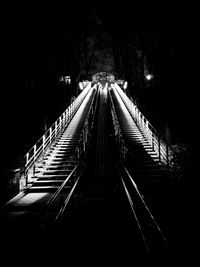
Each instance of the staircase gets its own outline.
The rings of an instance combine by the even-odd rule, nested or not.
[[[67,126],[58,136],[44,154],[34,161],[32,176],[28,179],[26,188],[25,188],[17,195],[5,204],[4,223],[11,223],[12,227],[28,228],[31,229],[31,226],[49,224],[43,220],[45,218],[49,221],[55,221],[58,215],[66,204],[69,202],[71,195],[76,186],[79,175],[83,168],[84,164],[83,160],[86,153],[89,136],[91,128],[91,121],[90,117],[93,116],[93,109],[96,92],[95,87],[92,87],[83,100],[75,114]]]
[[[23,233],[34,229],[33,233],[41,234],[47,238],[59,243],[61,239],[68,240],[67,249],[71,249],[71,242],[76,247],[76,240],[83,246],[77,250],[86,251],[85,242],[89,243],[88,248],[97,256],[100,250],[107,254],[104,249],[114,248],[114,252],[109,255],[115,257],[131,259],[133,255],[138,258],[150,256],[152,248],[154,257],[158,252],[162,254],[165,249],[165,235],[168,231],[167,227],[173,200],[170,177],[162,163],[161,158],[139,126],[124,102],[122,93],[109,83],[99,87],[96,85],[88,90],[68,124],[63,129],[48,149],[35,161],[31,179],[28,179],[26,188],[19,194],[7,203],[3,214],[4,222],[8,230],[14,229]],[[103,241],[104,248],[100,247]],[[64,252],[64,247],[59,248]]]

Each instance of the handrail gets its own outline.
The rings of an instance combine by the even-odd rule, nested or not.
[[[89,135],[91,134],[91,130],[93,126],[94,121],[94,117],[97,106],[97,101],[94,103],[96,95],[97,95],[97,89],[96,91],[93,95],[90,105],[88,113],[86,117],[85,123],[81,133],[79,141],[77,147],[75,151],[76,159],[77,164],[78,164],[70,174],[70,177],[67,178],[66,181],[60,190],[58,190],[58,195],[60,192],[64,187],[67,182],[73,174],[74,173],[75,173],[79,166],[83,165],[83,159],[81,159],[81,155],[86,153],[89,139]],[[66,199],[65,199],[64,203],[57,214],[54,222],[58,222],[65,210],[77,185],[78,182],[86,167],[87,166],[83,166],[81,172],[75,182]],[[52,202],[54,199],[50,201]]]
[[[76,163],[78,163],[80,159],[83,152],[85,153],[87,144],[88,143],[89,135],[91,135],[91,130],[93,126],[94,120],[94,116],[97,104],[97,101],[95,104],[94,102],[97,92],[96,90],[95,93],[93,95],[90,105],[88,113],[86,117],[84,125],[81,133],[80,136],[77,147],[76,146],[75,153]]]
[[[165,241],[166,243],[166,239],[157,223],[156,222],[156,221],[151,212],[149,209],[149,208],[144,200],[144,198],[142,194],[140,192],[134,180],[130,174],[127,169],[121,161],[120,163],[127,176],[131,182],[138,196],[142,202],[149,215],[154,222],[156,226],[156,227],[161,234],[163,238]]]
[[[119,145],[119,156],[120,160],[123,160],[125,156],[125,152],[126,148],[125,149],[125,144],[121,130],[119,123],[117,114],[113,101],[110,90],[108,90],[109,98],[111,106],[111,114],[114,128],[115,132],[115,136],[118,138],[117,142]]]
[[[53,144],[60,135],[62,132],[70,122],[76,112],[87,95],[89,91],[91,88],[91,83],[89,83],[85,88],[79,95],[71,104],[61,115],[47,130],[43,135],[29,150],[25,155],[24,158],[24,166],[25,170],[24,171],[26,176],[28,171],[32,166],[33,168],[33,174],[34,172],[34,165],[35,163],[41,155],[43,155],[46,150]]]
[[[54,202],[58,197],[61,192],[62,191],[69,180],[74,174],[77,174],[77,169],[81,166],[82,166],[84,162],[81,158],[81,155],[86,152],[88,142],[89,138],[88,135],[91,134],[91,128],[93,127],[93,123],[95,112],[97,105],[97,101],[94,103],[95,98],[97,93],[97,90],[93,95],[91,101],[88,113],[86,117],[85,123],[81,133],[79,141],[77,146],[74,152],[74,156],[76,159],[76,165],[74,168],[60,186],[47,202],[43,211],[42,210],[43,213],[52,206]],[[59,220],[67,206],[68,203],[71,198],[72,195],[82,174],[85,169],[84,165],[81,171],[81,172],[75,182],[63,204],[56,216],[54,222],[56,222]],[[91,120],[90,118],[91,115]]]
[[[62,183],[56,191],[50,198],[45,205],[41,212],[38,216],[39,224],[41,224],[43,227],[45,224],[43,218],[45,219],[45,215],[48,210],[52,207],[56,200],[64,189],[67,183],[71,177],[75,174],[76,174],[78,168],[83,165],[83,162],[80,162],[70,173],[67,177]],[[55,218],[53,222],[54,223],[58,221],[66,208],[67,205],[77,184],[79,180],[80,177],[85,169],[85,167],[84,165],[81,171],[81,174],[79,174],[78,178],[76,178],[75,182],[69,193],[61,207],[55,216]]]
[[[159,134],[158,132],[145,117],[140,111],[138,108],[131,100],[123,91],[117,83],[113,84],[111,84],[111,87],[116,90],[116,91],[121,98],[130,114],[149,143],[154,152],[157,154],[159,161],[166,169],[169,172],[176,177],[179,175],[180,167],[180,165],[178,159],[178,155],[174,149],[167,142],[164,137]]]
[[[55,222],[58,222],[62,216],[64,212],[65,211],[68,204],[75,189],[77,185],[79,180],[86,168],[86,166],[84,166],[80,173],[73,186],[64,202],[64,203],[57,214],[55,218]]]
[[[73,170],[71,171],[69,175],[66,175],[67,177],[62,183],[58,189],[56,191],[51,197],[48,201],[45,206],[46,209],[50,207],[56,199],[60,193],[64,188],[66,184],[72,176],[76,171],[81,164],[80,162],[79,164],[75,166]]]
[[[156,221],[149,208],[146,202],[145,201],[144,197],[140,192],[133,178],[125,166],[121,161],[119,161],[116,166],[119,174],[128,199],[130,205],[137,224],[142,238],[144,242],[146,248],[148,252],[150,252],[150,248],[143,230],[141,222],[138,217],[134,208],[134,204],[135,204],[131,197],[131,194],[126,185],[126,183],[124,179],[124,175],[122,173],[121,168],[125,174],[125,175],[131,183],[133,189],[142,204],[142,208],[143,206],[146,211],[146,215],[147,213],[149,217],[145,216],[145,220],[149,219],[150,221],[151,222],[147,223],[152,230],[155,229],[154,231],[156,231],[159,235],[159,239],[165,247],[167,244],[167,240],[161,229]]]
[[[122,183],[128,199],[129,203],[135,219],[137,224],[137,226],[138,228],[143,241],[146,249],[148,253],[150,253],[150,249],[144,233],[142,227],[135,211],[132,199],[131,198],[130,194],[124,181],[122,177],[120,176]]]

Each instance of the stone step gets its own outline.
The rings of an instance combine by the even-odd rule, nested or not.
[[[55,178],[60,179],[66,179],[68,176],[68,174],[65,175],[61,174],[51,174],[47,175],[37,175],[32,178],[43,179],[57,179]]]
[[[54,192],[60,187],[58,186],[32,186],[26,190],[29,192]],[[71,189],[71,188],[70,186],[66,186],[65,189],[66,191],[67,189],[67,191]]]
[[[72,171],[70,170],[45,170],[43,173],[43,175],[46,175],[59,173],[63,175],[66,174],[66,175],[70,173]]]
[[[48,180],[50,179],[46,180],[42,179],[40,180],[36,180],[33,184],[33,186],[41,186],[46,185],[44,186],[49,185],[61,185],[63,183],[64,179],[62,180],[55,179],[53,180],[54,179]]]

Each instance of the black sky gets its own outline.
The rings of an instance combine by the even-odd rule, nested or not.
[[[22,5],[16,4],[8,5],[3,9],[3,14],[1,23],[2,29],[2,58],[3,74],[1,94],[2,108],[2,119],[5,126],[4,137],[13,139],[16,147],[21,146],[25,137],[30,136],[39,135],[44,128],[38,125],[44,124],[44,113],[47,107],[53,107],[52,103],[48,104],[47,102],[52,100],[56,94],[53,83],[44,79],[54,79],[52,74],[59,70],[56,67],[61,65],[56,61],[60,56],[59,51],[63,49],[68,51],[69,56],[73,48],[79,46],[82,32],[97,34],[97,29],[100,29],[106,36],[110,36],[120,43],[122,39],[128,42],[132,37],[142,45],[149,37],[153,43],[156,40],[160,40],[160,45],[159,49],[167,53],[172,51],[176,51],[177,57],[174,68],[176,77],[177,70],[179,70],[179,75],[183,73],[184,77],[188,76],[187,81],[193,80],[193,86],[197,86],[196,82],[199,71],[198,67],[199,63],[199,48],[198,44],[199,26],[199,14],[200,9],[196,6],[184,4],[173,6],[167,3],[158,5],[138,3],[134,1],[128,4],[116,1],[110,4],[101,2],[96,3],[78,2],[73,3],[68,1],[63,4],[57,3],[50,3],[42,6],[33,2],[23,3]],[[180,78],[181,83],[184,84],[181,76]],[[28,141],[32,142],[32,138],[28,138]],[[53,96],[48,98],[46,94]],[[73,66],[73,61],[69,63]]]

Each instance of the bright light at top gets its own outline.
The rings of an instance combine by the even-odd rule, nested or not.
[[[64,80],[66,84],[70,84],[71,82],[71,77],[70,76],[66,76],[65,75]]]
[[[67,84],[71,84],[71,77],[69,76],[63,76],[59,77],[59,82],[61,82]]]
[[[149,80],[150,80],[154,77],[153,76],[152,74],[148,74],[147,76],[146,74],[146,79]]]
[[[79,89],[81,90],[85,89],[84,88],[83,82],[79,82]]]
[[[83,90],[90,82],[87,80],[79,82],[79,84],[78,85],[80,90]]]
[[[123,88],[126,89],[127,89],[128,83],[126,80],[123,85]]]

